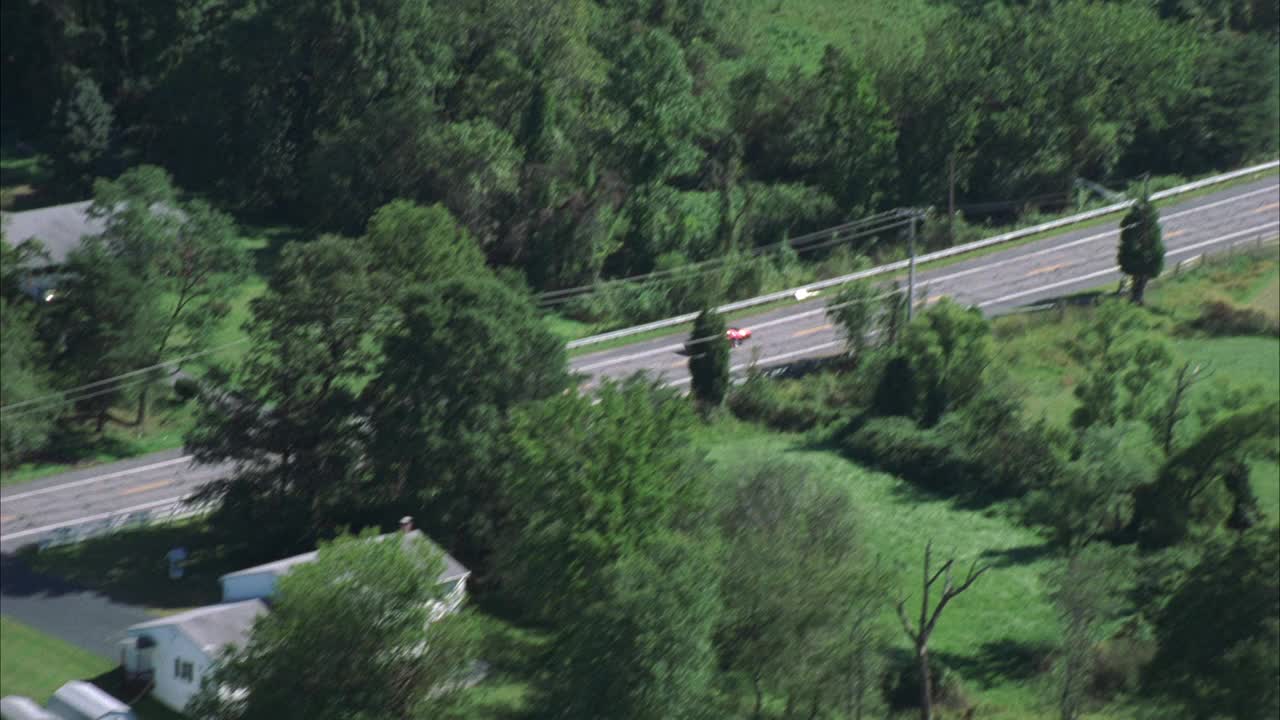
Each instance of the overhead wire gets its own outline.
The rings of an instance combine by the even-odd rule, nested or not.
[[[249,342],[250,338],[241,339],[218,346],[189,354],[81,385],[44,396],[0,406],[0,415],[4,415],[14,409],[43,403],[52,400],[67,400],[67,396],[76,394],[82,391],[118,382],[120,380],[167,367],[176,365],[191,359],[223,351],[229,348]],[[96,393],[78,398],[69,398],[70,402],[104,393]],[[152,381],[148,378],[128,386]],[[103,392],[114,392],[117,387]]]

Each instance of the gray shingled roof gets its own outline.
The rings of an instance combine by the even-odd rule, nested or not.
[[[222,579],[239,577],[263,573],[271,573],[278,577],[284,575],[294,566],[315,560],[317,556],[317,550],[274,561],[223,575]],[[469,571],[448,553],[441,550],[444,562],[444,568],[438,580],[441,584],[469,575]],[[409,537],[431,541],[418,530],[414,530],[409,533]],[[391,533],[375,538],[379,540],[399,533]]]
[[[253,599],[240,602],[207,606],[163,618],[134,625],[129,628],[130,632],[175,626],[209,654],[213,653],[231,643],[242,646],[247,642],[253,621],[269,610],[261,600]]]
[[[13,246],[32,238],[38,239],[49,254],[48,264],[62,264],[70,252],[78,246],[84,236],[99,235],[105,230],[102,220],[89,217],[87,210],[93,202],[87,200],[73,203],[13,213],[3,213],[2,218],[5,241]]]

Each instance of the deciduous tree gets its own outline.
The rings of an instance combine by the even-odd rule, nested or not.
[[[717,614],[714,536],[709,534],[706,468],[688,442],[696,417],[680,395],[636,377],[623,383],[606,382],[593,399],[565,393],[514,411],[510,444],[512,465],[519,469],[505,486],[511,536],[497,548],[505,591],[536,616],[555,625],[560,635],[549,660],[549,714],[560,717],[689,718],[704,712],[712,664],[711,637]]]
[[[483,560],[500,522],[498,496],[503,478],[499,469],[504,442],[501,432],[508,412],[522,403],[553,396],[570,385],[563,343],[546,328],[526,295],[488,274],[463,275],[411,288],[399,300],[399,321],[382,342],[382,358],[363,395],[369,411],[369,453],[382,495],[423,504],[424,523],[469,560]]]
[[[226,296],[245,270],[246,258],[232,219],[201,200],[181,201],[171,179],[161,168],[140,165],[115,179],[98,181],[89,215],[103,223],[101,235],[87,237],[68,260],[70,280],[64,301],[65,311],[75,318],[74,343],[67,351],[91,362],[78,379],[91,383],[112,375],[155,365],[173,355],[187,355],[207,348],[211,336],[230,309]],[[143,382],[137,392],[137,423],[145,421],[150,382]],[[91,346],[109,354],[115,361],[96,366]]]
[[[1159,648],[1145,675],[1147,686],[1180,702],[1192,717],[1223,717],[1243,720],[1274,717],[1280,710],[1280,626],[1280,538],[1274,525],[1251,530],[1233,538],[1221,538],[1210,545],[1200,562],[1185,575],[1154,622]]]
[[[450,588],[438,580],[444,566],[440,552],[421,536],[393,535],[380,540],[372,530],[357,537],[346,536],[321,545],[316,560],[294,568],[279,581],[269,612],[256,620],[246,645],[229,649],[187,709],[188,715],[214,720],[251,720],[293,717],[321,720],[419,718],[439,717],[464,691],[464,683],[476,650],[476,634],[466,613],[432,617]]]
[[[52,384],[48,376],[47,360],[36,333],[34,314],[29,304],[0,297],[0,374],[3,378],[0,388],[0,461],[0,467],[8,468],[44,446],[52,425],[64,408],[56,394],[51,399]]]
[[[66,182],[78,190],[85,190],[92,186],[93,180],[103,169],[103,162],[110,151],[114,119],[113,108],[103,97],[98,85],[90,76],[82,75],[71,87],[68,96],[57,104],[54,110],[56,140],[55,161],[57,174]]]
[[[1105,626],[1123,610],[1123,587],[1126,574],[1125,559],[1120,550],[1103,545],[1094,545],[1071,553],[1062,565],[1052,571],[1047,577],[1051,597],[1062,624],[1061,653],[1058,663],[1059,680],[1058,705],[1061,720],[1076,720],[1083,715],[1087,687],[1094,670],[1097,644],[1104,639]]]
[[[972,397],[982,388],[986,372],[993,355],[988,323],[978,308],[964,308],[945,297],[908,326],[903,336],[902,355],[912,368],[917,388],[916,416],[925,427],[935,425],[945,413]]]
[[[855,365],[862,361],[865,353],[875,342],[871,336],[879,310],[880,290],[873,285],[866,283],[851,283],[843,286],[827,305],[826,316],[839,326],[844,335],[846,351]]]
[[[1094,426],[1083,432],[1078,456],[1051,479],[1047,486],[1036,490],[1027,498],[1027,519],[1050,529],[1055,542],[1073,552],[1106,534],[1127,527],[1133,516],[1135,491],[1154,479],[1158,466],[1150,434],[1145,426],[1138,423],[1122,423],[1114,426]]]
[[[246,329],[251,348],[233,377],[213,378],[215,390],[204,394],[198,419],[184,442],[199,463],[232,463],[233,471],[201,488],[199,499],[219,503],[211,521],[233,543],[255,542],[249,547],[299,548],[311,543],[328,528],[352,521],[371,495],[362,485],[366,426],[357,392],[373,373],[377,356],[377,339],[391,318],[382,295],[370,280],[367,257],[351,239],[327,237],[286,246],[265,294],[253,301]]]
[[[725,606],[717,636],[722,662],[749,680],[756,695],[752,717],[761,717],[765,695],[781,695],[792,706],[819,713],[839,708],[855,716],[868,705],[875,672],[879,638],[877,618],[887,599],[883,579],[867,558],[856,510],[847,491],[820,481],[808,466],[784,460],[745,458],[723,483],[718,515],[723,545],[720,593]]]

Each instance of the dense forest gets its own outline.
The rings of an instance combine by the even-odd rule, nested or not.
[[[286,220],[318,232],[360,233],[375,210],[395,198],[445,206],[479,242],[492,262],[520,268],[535,290],[554,290],[735,253],[896,205],[945,206],[952,177],[961,205],[997,201],[1015,207],[1069,197],[1076,177],[1120,183],[1145,172],[1190,175],[1274,154],[1277,140],[1277,3],[1264,0],[1149,0],[984,3],[965,0],[902,3],[862,31],[794,63],[750,31],[783,4],[717,0],[464,0],[448,3],[183,0],[163,3],[7,3],[4,9],[3,121],[25,138],[54,148],[62,176],[88,193],[88,180],[143,161],[161,164],[185,187],[250,216]]]

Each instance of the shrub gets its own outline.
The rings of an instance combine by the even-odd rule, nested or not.
[[[1259,310],[1245,307],[1237,307],[1223,300],[1213,300],[1203,303],[1199,316],[1188,324],[1190,328],[1213,336],[1240,336],[1245,335],[1280,336],[1280,321]]]
[[[890,662],[884,677],[883,689],[886,701],[893,710],[898,711],[919,707],[920,689],[919,670],[915,658],[908,655],[901,655]],[[958,676],[948,667],[935,657],[930,657],[930,663],[933,698],[935,705],[958,709],[966,708],[970,705]]]
[[[744,383],[733,389],[728,398],[728,407],[735,416],[743,420],[761,423],[771,428],[786,432],[803,432],[837,422],[844,415],[845,396],[843,378],[835,373],[817,373],[801,379],[787,380],[771,378],[762,373],[753,372]]]
[[[197,396],[200,392],[200,387],[198,382],[192,378],[184,377],[180,377],[174,383],[173,388],[175,396],[181,401],[185,402]]]
[[[963,450],[937,430],[920,428],[913,420],[899,417],[870,419],[845,440],[845,451],[854,459],[900,477],[912,483],[934,491],[950,493],[961,493],[973,488],[976,469]]]

